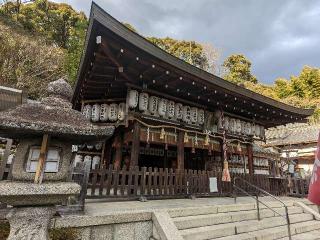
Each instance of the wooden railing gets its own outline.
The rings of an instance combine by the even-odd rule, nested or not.
[[[191,195],[200,196],[208,196],[212,195],[221,196],[231,196],[233,189],[231,182],[222,182],[221,172],[209,171],[185,170],[179,170],[164,168],[160,168],[132,167],[129,169],[115,169],[112,165],[107,169],[103,169],[91,170],[88,186],[87,198],[113,198],[136,199],[142,196],[149,198],[164,198],[183,197]],[[240,177],[267,191],[271,190],[270,182],[267,175],[235,174],[231,174],[231,178]],[[218,192],[210,192],[209,181],[211,177],[217,178],[217,182]],[[246,191],[250,191],[246,186],[242,186]]]

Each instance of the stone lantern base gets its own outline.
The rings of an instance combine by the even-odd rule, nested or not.
[[[8,213],[6,217],[9,221],[10,225],[10,232],[8,240],[26,240],[24,239],[33,240],[45,240],[49,239],[48,234],[48,227],[50,223],[50,220],[55,212],[55,207],[21,207],[19,208],[14,208]]]
[[[0,202],[10,205],[14,207],[7,215],[6,217],[9,221],[10,225],[10,234],[8,240],[48,240],[48,226],[53,215],[56,211],[55,205],[58,205],[64,202],[71,196],[77,196],[80,192],[80,187],[77,183],[67,182],[55,182],[38,184],[22,182],[0,181]]]

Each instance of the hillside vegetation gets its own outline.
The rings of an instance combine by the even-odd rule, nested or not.
[[[70,5],[43,0],[29,1],[28,5],[17,1],[6,1],[0,8],[0,85],[3,85],[26,89],[30,97],[35,99],[41,96],[47,83],[61,76],[67,77],[70,83],[74,85],[84,42],[88,21],[84,13],[75,11]],[[226,58],[222,66],[218,65],[219,50],[209,44],[204,44],[193,41],[173,39],[169,37],[164,38],[146,37],[151,42],[173,55],[211,73],[219,75],[225,79],[259,93],[291,105],[306,108],[316,108],[315,113],[310,120],[319,122],[320,114],[320,71],[319,67],[304,66],[298,76],[292,76],[288,79],[279,78],[271,85],[262,84],[251,72],[252,63],[242,54],[234,54]],[[138,31],[130,24],[124,23],[131,31]]]

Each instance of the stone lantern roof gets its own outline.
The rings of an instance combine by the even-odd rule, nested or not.
[[[40,102],[36,102],[23,104],[13,109],[11,109],[1,112],[0,117],[0,137],[15,138],[23,138],[33,136],[40,136],[44,134],[48,134],[55,137],[71,139],[75,141],[92,141],[110,137],[114,131],[114,126],[95,126],[78,111],[74,110],[70,101],[72,97],[72,88],[64,79],[60,79],[48,84],[47,93],[47,97],[42,98]]]

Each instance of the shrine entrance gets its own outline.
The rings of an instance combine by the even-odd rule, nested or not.
[[[177,147],[175,146],[168,146],[166,147],[162,144],[149,144],[141,143],[140,147],[140,151],[139,155],[138,164],[139,167],[143,167],[164,168],[171,168],[176,169],[177,165]]]
[[[194,149],[187,147],[185,148],[184,149],[184,163],[185,169],[200,170],[205,170],[206,162],[208,158],[208,150],[204,149]]]

